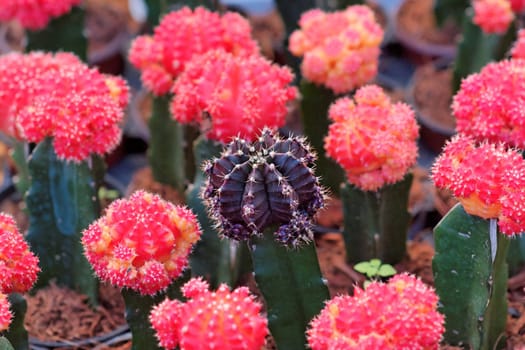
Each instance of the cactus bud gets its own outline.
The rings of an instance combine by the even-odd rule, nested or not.
[[[12,315],[9,309],[9,302],[7,298],[7,295],[0,292],[0,333],[3,331],[8,329],[11,322],[12,316]]]
[[[238,138],[231,142],[221,156],[221,157],[205,164],[205,171],[209,178],[202,194],[207,203],[210,213],[223,235],[236,240],[246,240],[253,235],[259,236],[267,226],[274,224],[281,225],[275,233],[276,240],[286,245],[297,245],[302,241],[308,241],[312,238],[311,221],[313,216],[323,205],[323,191],[312,169],[315,156],[303,139],[297,137],[281,138],[266,128],[258,139],[251,143]]]
[[[0,22],[6,22],[12,20],[18,20],[23,27],[32,30],[39,30],[44,28],[52,18],[61,16],[70,11],[72,7],[80,4],[82,0],[64,0],[42,1],[10,0],[8,1],[3,1],[0,7]]]

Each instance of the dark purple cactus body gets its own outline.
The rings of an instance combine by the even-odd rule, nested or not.
[[[207,202],[210,212],[222,234],[235,240],[247,240],[253,235],[261,235],[266,227],[276,224],[280,225],[275,234],[276,239],[285,245],[297,245],[312,238],[311,221],[317,210],[323,206],[323,191],[313,171],[315,156],[302,138],[292,137],[283,139],[276,135],[270,129],[265,129],[257,141],[251,143],[241,139],[236,139],[229,144],[221,157],[206,164],[205,170],[209,177],[202,196]]]

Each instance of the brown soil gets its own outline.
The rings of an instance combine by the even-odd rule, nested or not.
[[[433,0],[405,0],[400,7],[397,14],[397,23],[399,30],[412,36],[415,40],[419,40],[430,43],[439,44],[453,45],[458,31],[456,27],[451,25],[446,25],[442,28],[438,28],[433,12]]]
[[[452,101],[452,71],[450,68],[440,69],[434,64],[426,64],[417,68],[414,74],[413,81],[413,103],[418,112],[418,116],[426,121],[439,125],[442,129],[450,129],[452,132],[455,128],[456,122],[455,118],[451,112],[450,106]]]

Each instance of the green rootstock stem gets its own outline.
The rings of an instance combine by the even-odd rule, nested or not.
[[[1,336],[0,337],[0,350],[14,350],[13,346],[10,343],[5,337]]]
[[[305,332],[308,324],[322,309],[324,301],[329,299],[329,293],[320,271],[314,243],[292,250],[281,245],[272,238],[276,227],[266,229],[262,237],[254,238],[249,242],[256,282],[263,295],[267,308],[269,328],[279,350],[304,350],[306,342]]]
[[[27,162],[28,154],[28,144],[24,142],[15,140],[11,155],[13,160],[15,164],[17,173],[13,180],[17,190],[19,194],[25,195],[26,191],[28,190],[30,181],[29,178],[29,171]]]
[[[28,44],[27,51],[32,51],[37,50],[55,52],[61,51],[74,53],[85,62],[87,53],[87,40],[83,33],[84,29],[84,23],[85,11],[76,5],[69,13],[51,20],[47,26],[41,30],[37,31],[28,31]]]
[[[182,126],[171,117],[169,109],[169,96],[164,96],[160,97],[155,97],[153,103],[153,112],[149,121],[150,141],[148,153],[154,179],[159,182],[174,187],[182,194],[184,190],[185,182],[184,138]]]
[[[91,170],[86,162],[76,163],[63,161],[57,158],[53,147],[51,138],[45,138],[34,150],[29,160],[29,168],[31,183],[26,200],[29,216],[29,228],[27,238],[33,252],[39,257],[41,270],[35,288],[44,287],[52,280],[88,295],[92,303],[96,303],[97,287],[97,282],[89,264],[83,253],[83,248],[81,242],[82,231],[98,217],[98,206],[97,195]]]
[[[172,283],[165,292],[158,293],[153,296],[143,295],[133,290],[126,288],[121,291],[125,304],[125,314],[126,320],[130,328],[132,336],[132,345],[131,350],[159,350],[164,348],[159,346],[157,338],[149,320],[149,316],[152,309],[167,298],[182,300],[182,295],[180,291],[181,286],[188,281],[190,273],[187,269],[183,275]]]
[[[339,195],[340,187],[344,180],[345,176],[343,171],[337,163],[325,155],[324,146],[324,139],[327,135],[330,122],[328,118],[328,111],[330,104],[337,98],[331,90],[303,80],[300,86],[302,96],[301,109],[304,133],[307,137],[311,145],[317,153],[316,169],[316,173],[321,179],[321,184],[329,189],[331,193],[337,196]]]
[[[488,220],[467,214],[459,203],[441,220],[434,230],[434,235],[436,252],[433,261],[433,268],[436,291],[440,299],[440,310],[445,316],[445,343],[452,345],[462,345],[474,349],[489,350],[496,349],[504,343],[503,334],[505,327],[507,309],[506,304],[506,287],[508,275],[506,260],[506,255],[510,241],[498,233],[498,246],[494,264],[491,257]]]
[[[145,0],[148,8],[148,22],[152,28],[158,25],[161,15],[169,12],[169,8],[173,6],[180,5],[188,6],[192,8],[199,6],[207,7],[212,10],[216,10],[218,0]]]
[[[195,246],[190,258],[190,264],[192,269],[192,273],[196,276],[204,276],[215,290],[220,283],[226,283],[231,286],[235,285],[236,279],[230,265],[231,258],[230,251],[230,241],[226,239],[220,239],[219,235],[214,225],[208,216],[206,208],[200,196],[200,192],[206,180],[202,167],[204,162],[220,155],[223,145],[215,141],[207,139],[201,136],[194,143],[194,154],[196,162],[196,174],[194,184],[188,188],[186,195],[186,203],[197,216],[202,230],[202,235],[200,240]]]
[[[350,184],[346,183],[341,187],[341,198],[343,206],[344,224],[344,236],[347,253],[347,258],[350,263],[356,263],[376,258],[380,259],[383,263],[396,264],[402,260],[406,252],[406,242],[410,216],[407,211],[409,191],[413,178],[412,174],[407,174],[404,179],[394,184],[385,186],[376,192],[363,191]]]
[[[25,299],[23,295],[18,293],[12,293],[8,295],[8,299],[10,304],[10,309],[13,315],[13,319],[12,320],[9,328],[5,335],[7,339],[16,350],[28,350],[29,348],[28,334],[24,326],[24,320],[27,309],[27,304]],[[2,344],[0,340],[0,349],[2,349]]]

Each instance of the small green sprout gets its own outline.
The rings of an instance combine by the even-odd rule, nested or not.
[[[355,264],[354,268],[357,272],[361,273],[367,276],[368,280],[369,281],[365,281],[364,285],[365,289],[372,280],[378,280],[395,275],[397,273],[393,266],[389,264],[382,264],[379,259],[372,259],[369,261],[362,262]]]

